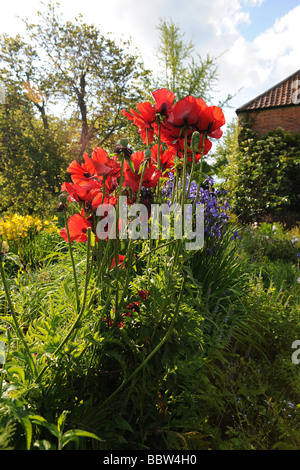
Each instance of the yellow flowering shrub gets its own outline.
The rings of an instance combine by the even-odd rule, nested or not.
[[[14,215],[6,215],[0,218],[0,241],[3,247],[5,242],[7,246],[5,251],[15,254],[24,266],[37,266],[51,250],[55,243],[56,236],[59,236],[59,229],[57,225],[58,217],[54,217],[50,220],[43,220],[37,216],[13,214]]]
[[[59,231],[56,225],[57,217],[54,217],[50,220],[42,220],[36,216],[32,216],[28,215],[24,216],[17,214],[11,216],[7,215],[0,219],[0,238],[8,243],[12,241],[15,242],[22,241],[27,237],[31,238],[44,231],[51,233],[58,233]]]

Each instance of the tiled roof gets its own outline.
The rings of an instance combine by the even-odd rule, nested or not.
[[[276,107],[280,107],[298,104],[299,100],[297,97],[297,104],[293,99],[293,95],[300,85],[300,69],[285,79],[266,91],[237,109],[236,112],[237,113],[250,110],[258,109],[262,109]],[[298,84],[294,82],[298,80]],[[299,96],[299,92],[297,95]]]

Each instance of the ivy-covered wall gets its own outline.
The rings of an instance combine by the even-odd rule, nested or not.
[[[274,130],[261,136],[250,127],[239,128],[236,144],[227,155],[227,164],[223,172],[225,179],[225,186],[231,197],[234,211],[239,218],[245,222],[276,220],[291,226],[300,221],[300,133],[292,134],[281,129]]]

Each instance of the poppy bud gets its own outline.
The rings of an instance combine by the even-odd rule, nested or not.
[[[196,132],[193,132],[191,140],[191,147],[192,151],[197,152],[195,151],[199,150],[199,145],[201,137],[201,135],[198,131],[194,131]]]
[[[130,157],[133,152],[131,148],[129,147],[128,146],[128,140],[126,139],[121,139],[117,145],[116,143],[115,149],[114,149],[117,154],[123,154],[126,159],[130,158]]]
[[[61,194],[59,197],[60,202],[63,204],[65,204],[67,202],[68,198],[69,197],[65,194]]]
[[[127,147],[129,143],[127,139],[121,139],[120,142],[119,142],[122,147]]]
[[[150,160],[151,158],[151,150],[147,149],[144,151],[145,159]]]
[[[67,209],[66,205],[61,202],[57,205],[56,210],[58,212],[62,212]]]

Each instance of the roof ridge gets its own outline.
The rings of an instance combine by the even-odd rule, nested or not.
[[[284,84],[288,85],[292,78],[298,75],[298,79],[300,82],[300,69],[274,85],[268,89],[247,102],[243,105],[236,109],[237,113],[244,110],[253,109],[269,108],[270,107],[287,105],[288,104],[293,104],[290,102],[286,102],[292,98],[292,93],[290,99],[289,95],[288,90],[284,94]],[[272,104],[274,98],[276,104]],[[266,104],[266,101],[270,103],[271,104]],[[283,99],[285,102],[281,103]],[[274,97],[271,95],[274,94]],[[253,107],[250,106],[253,104]]]

